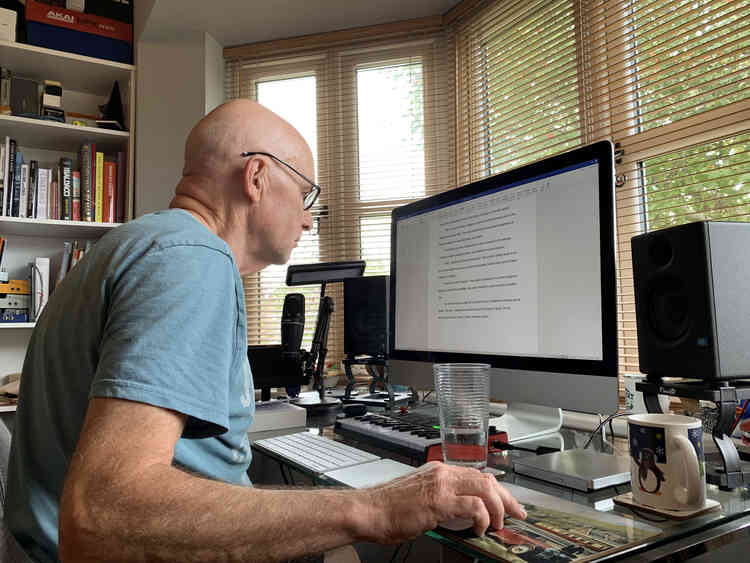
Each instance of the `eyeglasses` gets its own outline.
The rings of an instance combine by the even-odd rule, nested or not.
[[[321,187],[313,182],[293,167],[287,163],[272,154],[265,152],[250,151],[241,153],[241,157],[248,157],[254,155],[263,155],[271,158],[283,165],[289,169],[301,178],[311,185],[311,189],[303,195],[303,210],[309,210],[314,205],[321,191]]]

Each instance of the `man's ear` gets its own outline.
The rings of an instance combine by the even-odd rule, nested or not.
[[[247,161],[243,170],[243,190],[244,194],[251,202],[256,203],[260,201],[268,183],[268,168],[266,164],[262,159],[252,155]]]

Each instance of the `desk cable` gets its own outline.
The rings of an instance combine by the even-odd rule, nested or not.
[[[627,412],[622,413],[617,413],[609,415],[603,420],[600,423],[592,432],[589,438],[585,444],[582,449],[585,449],[589,446],[593,439],[605,424],[609,424],[611,434],[614,436],[612,421],[616,418],[623,416],[629,416],[633,413]]]

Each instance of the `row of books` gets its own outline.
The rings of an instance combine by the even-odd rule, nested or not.
[[[28,278],[23,280],[11,280],[5,284],[0,281],[0,323],[8,323],[35,322],[44,308],[53,289],[63,280],[66,275],[83,257],[85,253],[89,251],[92,245],[92,241],[80,242],[76,240],[63,242],[61,264],[55,281],[50,278],[50,257],[36,257],[29,263]],[[7,240],[0,236],[0,257],[3,253]]]
[[[6,136],[4,144],[0,144],[0,198],[2,205],[0,216],[112,223],[124,221],[125,209],[125,179],[126,165],[124,152],[108,155],[96,150],[95,142],[81,145],[79,152],[78,169],[74,169],[72,159],[65,157],[60,158],[59,163],[49,168],[40,166],[37,160],[30,160],[27,164],[15,140]]]
[[[90,250],[93,243],[89,240],[84,242],[74,241],[65,241],[63,244],[63,252],[61,262],[60,270],[59,270],[55,286],[61,282],[69,271],[83,258],[84,254]]]

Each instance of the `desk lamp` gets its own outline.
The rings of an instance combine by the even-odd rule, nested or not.
[[[334,309],[333,299],[325,294],[326,284],[330,282],[340,282],[348,278],[359,277],[363,275],[365,267],[365,261],[346,261],[288,266],[286,284],[290,286],[304,285],[317,283],[321,283],[320,300],[315,331],[311,346],[310,352],[303,355],[303,368],[305,376],[308,380],[312,379],[314,388],[317,392],[317,396],[302,396],[293,403],[299,406],[307,408],[325,408],[340,404],[340,400],[332,397],[326,397],[323,381],[323,372],[327,350],[328,331],[330,323],[330,317]]]

